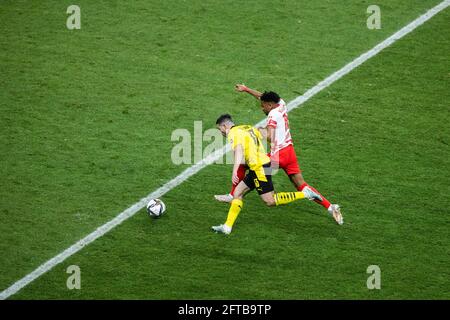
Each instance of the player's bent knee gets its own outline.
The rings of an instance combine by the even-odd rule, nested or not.
[[[233,195],[233,199],[237,199],[242,200],[245,193],[246,192],[244,192],[241,190],[235,190],[234,194]]]
[[[272,198],[270,199],[264,199],[265,204],[270,207],[273,206],[277,205],[276,204],[274,199]]]

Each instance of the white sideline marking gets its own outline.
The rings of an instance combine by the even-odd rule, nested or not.
[[[217,151],[185,170],[180,174],[162,186],[121,213],[113,219],[98,228],[93,232],[56,256],[49,260],[27,275],[0,293],[0,300],[6,299],[17,292],[48,271],[66,259],[105,234],[132,216],[144,207],[149,200],[155,198],[159,198],[216,160],[221,158],[224,154],[230,150],[230,146],[226,145],[221,149]],[[406,35],[430,19],[439,12],[450,6],[450,0],[445,0],[386,39],[342,68],[331,75],[288,104],[288,112],[298,107],[315,95],[381,51]],[[254,126],[259,126],[264,124],[264,119]]]

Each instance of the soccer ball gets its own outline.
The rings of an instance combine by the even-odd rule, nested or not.
[[[150,200],[146,207],[148,214],[153,218],[158,218],[162,216],[166,209],[166,205],[159,199],[154,199]]]

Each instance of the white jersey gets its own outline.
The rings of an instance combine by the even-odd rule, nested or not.
[[[288,146],[293,144],[290,132],[287,112],[287,108],[286,104],[284,100],[280,99],[278,106],[270,111],[268,115],[267,120],[266,126],[271,127],[275,129],[275,141],[272,141],[271,155]]]

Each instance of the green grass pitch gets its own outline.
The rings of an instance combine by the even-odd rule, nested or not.
[[[171,133],[179,127],[193,131],[194,121],[203,121],[204,130],[213,127],[218,114],[231,112],[238,122],[254,124],[264,117],[254,99],[233,91],[234,84],[241,82],[261,90],[272,89],[290,101],[437,4],[438,0],[376,1],[381,9],[382,29],[368,30],[366,9],[373,1],[312,1],[296,0],[202,1],[198,0],[76,1],[81,10],[81,30],[66,29],[67,8],[73,1],[1,1],[0,14],[0,292],[187,168],[171,163]],[[231,165],[211,165],[162,197],[168,208],[165,217],[152,221],[143,210],[18,292],[10,299],[450,299],[450,59],[450,9],[445,10],[289,114],[291,130],[305,179],[331,201],[342,205],[346,224],[338,227],[320,206],[304,201],[280,208],[266,208],[255,194],[249,194],[232,234],[227,237],[211,233],[210,226],[224,222],[228,206],[214,201],[213,195],[229,191]],[[378,265],[381,270],[381,290],[367,290],[367,266]],[[81,270],[81,290],[68,290],[66,268],[77,264]],[[274,176],[276,190],[293,191],[284,173]]]

